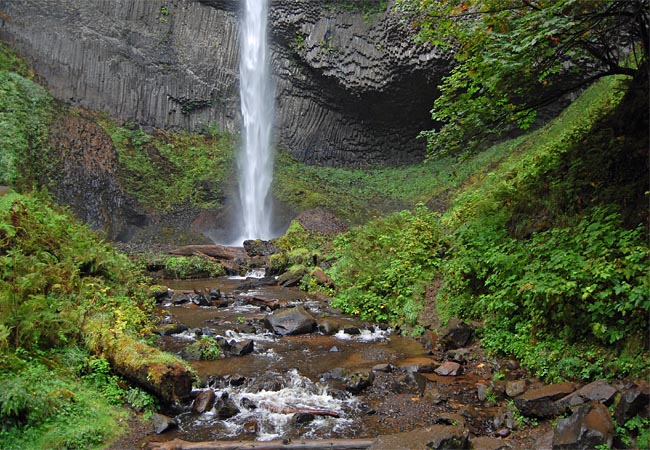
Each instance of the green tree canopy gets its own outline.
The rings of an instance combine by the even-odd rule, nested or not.
[[[488,141],[517,128],[527,129],[533,123],[539,110],[607,75],[621,74],[630,76],[647,96],[649,42],[650,0],[397,0],[397,6],[419,31],[418,37],[424,42],[454,51],[457,64],[440,87],[441,94],[434,103],[432,118],[441,123],[441,128],[421,133],[428,139],[429,154],[450,153],[478,149]]]

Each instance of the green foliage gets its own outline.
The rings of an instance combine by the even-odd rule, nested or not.
[[[618,208],[648,189],[637,184],[642,173],[647,173],[647,159],[639,158],[636,167],[620,164],[627,172],[617,173],[610,168],[599,178],[602,167],[608,167],[611,157],[636,158],[634,146],[611,146],[606,138],[597,146],[591,143],[586,156],[583,150],[595,130],[601,137],[608,128],[616,141],[617,129],[602,118],[617,107],[622,97],[615,80],[607,80],[590,89],[555,122],[519,142],[519,148],[493,172],[477,180],[456,198],[443,220],[453,231],[448,241],[453,244],[442,268],[444,285],[437,300],[443,314],[484,320],[483,344],[494,352],[513,355],[546,379],[558,379],[569,376],[586,379],[642,374],[645,370],[642,329],[648,329],[650,253],[644,227],[623,225]],[[618,191],[626,192],[626,200],[605,189],[594,190],[593,186],[615,180]]]
[[[0,71],[0,149],[0,184],[8,184],[21,188],[31,188],[36,178],[36,174],[42,173],[48,161],[48,157],[46,144],[52,108],[52,99],[45,89],[32,81],[16,73],[4,71]]]
[[[46,448],[51,449],[83,449],[100,448],[108,441],[119,434],[122,429],[117,420],[124,420],[125,414],[114,408],[88,383],[81,383],[66,371],[65,367],[51,367],[51,362],[46,365],[38,359],[32,359],[19,363],[10,372],[5,365],[0,372],[0,382],[4,387],[0,393],[0,439],[3,449]]]
[[[534,1],[504,0],[466,0],[462,2],[450,2],[439,0],[399,0],[398,5],[420,30],[420,39],[431,44],[453,49],[457,63],[440,88],[441,94],[433,105],[432,118],[444,124],[441,129],[424,132],[431,153],[453,153],[484,148],[487,141],[515,128],[527,129],[535,119],[538,109],[548,105],[570,92],[575,92],[601,77],[614,74],[636,75],[645,79],[647,91],[648,55],[650,48],[647,44],[649,22],[646,0],[614,1],[568,0]]]
[[[441,242],[441,233],[438,216],[419,204],[414,211],[402,211],[370,222],[363,227],[352,229],[334,240],[339,258],[329,273],[339,289],[331,304],[348,313],[360,315],[364,320],[386,321],[396,325],[415,325],[418,315],[422,308],[424,287],[432,279],[440,262]]]
[[[221,357],[222,351],[216,339],[210,336],[201,336],[200,339],[187,346],[184,352],[190,359],[203,360],[216,360]]]
[[[32,80],[35,76],[34,72],[30,69],[25,61],[16,54],[16,52],[3,42],[0,42],[0,71],[5,72],[13,72],[27,79]]]
[[[225,268],[218,262],[204,257],[196,256],[170,256],[163,259],[161,263],[166,273],[165,276],[177,279],[194,278],[202,278],[215,277],[225,275]]]
[[[650,418],[637,415],[625,423],[623,427],[617,425],[616,430],[617,436],[626,447],[626,448],[641,449],[645,449],[650,448]]]
[[[182,132],[176,133],[159,131],[149,134],[136,125],[118,126],[108,120],[100,123],[110,135],[115,145],[119,156],[120,170],[120,178],[127,191],[138,199],[143,206],[155,211],[166,211],[183,206],[192,206],[200,208],[216,208],[222,205],[225,195],[226,175],[234,169],[234,142],[231,136],[219,130],[214,124],[206,126],[206,135],[201,135]]]

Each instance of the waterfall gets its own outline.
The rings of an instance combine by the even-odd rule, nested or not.
[[[247,239],[268,239],[272,238],[270,188],[272,180],[273,160],[272,137],[272,127],[274,94],[271,82],[269,54],[267,46],[267,30],[268,0],[245,0],[242,27],[240,61],[240,87],[241,109],[243,121],[243,146],[238,157],[239,181],[239,190],[242,214],[241,221],[240,243]]]

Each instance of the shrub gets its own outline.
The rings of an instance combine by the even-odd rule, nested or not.
[[[424,287],[432,279],[440,262],[441,234],[438,215],[429,211],[426,207],[420,204],[412,211],[402,211],[370,222],[365,226],[353,229],[335,239],[335,244],[339,258],[329,273],[339,289],[331,305],[341,308],[344,312],[359,315],[366,320],[384,321],[397,325],[414,325],[422,306]]]

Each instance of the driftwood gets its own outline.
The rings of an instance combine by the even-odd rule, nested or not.
[[[179,439],[175,439],[167,442],[152,442],[148,443],[146,448],[149,450],[366,450],[376,442],[371,439],[329,439],[319,440],[271,441],[215,441],[193,442],[184,441]]]
[[[318,416],[327,416],[337,418],[341,416],[336,411],[315,409],[301,408],[286,407],[282,408],[271,405],[263,403],[259,406],[271,411],[272,412],[282,414],[309,413]]]
[[[177,248],[170,251],[169,253],[173,255],[182,256],[202,255],[207,256],[221,260],[232,260],[238,258],[246,258],[247,255],[243,248],[213,244],[211,245],[190,245]]]
[[[278,309],[281,305],[281,300],[265,297],[259,296],[240,296],[239,299],[246,303],[251,305],[268,307],[272,310]]]

